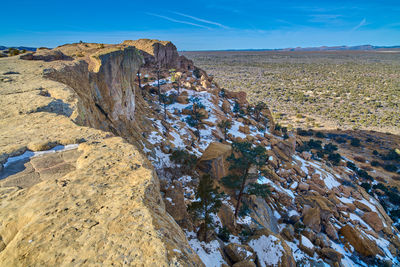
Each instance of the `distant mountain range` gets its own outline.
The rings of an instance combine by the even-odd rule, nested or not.
[[[14,48],[20,50],[35,51],[36,51],[37,48],[31,47],[26,47],[22,46],[16,47],[12,47],[0,46],[0,50],[6,50],[10,48]]]
[[[348,46],[342,45],[344,46],[331,46],[309,47],[301,47],[289,48],[267,49],[238,49],[216,50],[209,50],[212,51],[399,51],[400,53],[400,45],[398,46],[382,46],[364,45],[352,46]],[[184,52],[186,51],[181,51]]]
[[[383,46],[363,45],[359,45],[357,46],[328,46],[312,47],[308,47],[302,48],[304,47],[289,48],[279,49],[275,49],[273,50],[284,51],[332,51],[353,50],[357,51],[386,50],[400,50],[400,46]]]

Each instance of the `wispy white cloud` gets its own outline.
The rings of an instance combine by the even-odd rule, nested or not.
[[[359,24],[352,29],[352,31],[354,31],[367,24],[366,20],[364,17]]]
[[[177,12],[172,12],[178,15],[192,19],[196,21],[197,21],[213,25],[215,25],[222,28],[227,29],[229,29],[229,27],[217,22],[212,21],[203,19],[196,17],[181,13]]]
[[[182,24],[185,24],[194,26],[207,29],[212,29],[206,26],[194,23],[187,21],[178,20],[176,19],[161,15],[152,13],[147,13],[145,14],[149,15],[165,19],[166,20]]]

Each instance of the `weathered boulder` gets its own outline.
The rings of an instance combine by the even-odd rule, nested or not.
[[[379,254],[379,255],[383,255],[382,251],[379,248],[374,241],[371,240],[359,231],[348,224],[344,226],[339,230],[339,235],[343,237],[343,242],[347,242],[351,244],[358,253],[364,256],[370,256],[374,257]]]
[[[299,248],[303,251],[308,255],[311,257],[313,257],[315,250],[315,248],[311,241],[306,237],[302,235],[300,241]]]
[[[226,113],[230,113],[231,111],[231,107],[229,101],[228,101],[225,99],[222,104],[222,110]]]
[[[302,219],[304,224],[312,229],[317,232],[320,232],[321,230],[321,220],[320,211],[319,207],[315,207],[313,208],[306,208],[303,210],[303,214]]]
[[[362,219],[374,229],[374,231],[378,232],[384,229],[383,224],[381,219],[377,213],[375,212],[365,212],[363,216],[362,215]]]
[[[227,98],[232,99],[236,99],[237,103],[241,104],[239,105],[244,105],[248,104],[247,97],[247,93],[242,91],[236,92],[231,91],[227,90],[225,90],[225,94]]]
[[[295,267],[296,263],[293,257],[291,249],[282,238],[274,234],[267,229],[262,229],[257,231],[256,231],[254,235],[249,239],[248,244],[255,252],[257,255],[258,261],[258,265],[263,267],[267,266],[288,267]]]
[[[253,195],[254,196],[250,196],[248,205],[251,209],[250,216],[251,217],[253,222],[251,225],[252,228],[256,228],[257,229],[262,228],[266,228],[270,230],[274,233],[277,234],[279,233],[277,220],[275,216],[273,211],[267,202],[261,197],[257,197]]]
[[[249,134],[250,133],[250,129],[249,126],[245,125],[243,126],[239,126],[239,131],[245,134]]]
[[[300,183],[299,183],[297,187],[298,190],[301,191],[308,191],[310,187],[309,184],[303,183],[304,182]]]
[[[330,260],[333,263],[340,263],[343,256],[342,254],[338,252],[334,249],[326,247],[320,250],[319,253],[322,257],[322,258]]]
[[[357,200],[356,199],[353,203],[356,207],[365,212],[370,212],[372,211],[371,208],[367,205]]]
[[[27,60],[41,60],[49,62],[51,61],[62,60],[73,60],[73,58],[68,56],[67,56],[60,51],[54,50],[39,50],[38,52],[34,53],[27,53],[20,56],[20,59]]]
[[[181,104],[188,104],[189,102],[188,97],[183,95],[181,95],[177,97],[177,102]]]
[[[213,142],[208,146],[199,160],[198,167],[202,172],[211,174],[213,178],[220,179],[228,174],[229,163],[225,159],[231,154],[232,150],[231,146],[217,142]]]
[[[203,118],[204,119],[208,119],[209,115],[207,110],[203,108],[199,109],[198,111],[201,115]]]
[[[286,161],[291,161],[292,156],[295,152],[295,137],[291,136],[288,140],[282,140],[278,142],[272,146],[272,149],[279,158]]]
[[[224,247],[224,251],[228,257],[231,262],[234,263],[245,261],[254,261],[256,257],[252,248],[247,245],[243,245],[232,243],[230,243]]]
[[[335,228],[332,224],[332,223],[328,221],[327,223],[326,221],[324,225],[326,234],[328,235],[330,239],[334,240],[338,240],[338,236],[337,232]]]

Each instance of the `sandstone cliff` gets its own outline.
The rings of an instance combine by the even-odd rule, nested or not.
[[[4,163],[27,150],[34,151],[48,150],[57,145],[79,144],[78,151],[70,161],[72,166],[67,171],[53,159],[47,162],[46,168],[61,167],[50,176],[43,176],[44,171],[38,170],[38,179],[32,184],[23,183],[29,176],[22,176],[10,183],[2,185],[1,192],[0,233],[1,239],[0,266],[39,266],[112,265],[157,266],[202,266],[198,256],[191,250],[181,229],[166,212],[160,195],[158,178],[151,165],[137,148],[114,134],[125,136],[134,128],[130,126],[135,117],[135,91],[134,76],[143,61],[135,48],[129,47],[108,47],[92,53],[90,45],[84,49],[75,48],[71,45],[63,49],[71,51],[81,50],[84,54],[73,61],[55,61],[49,56],[51,62],[22,60],[15,57],[1,59],[0,73],[14,72],[10,81],[1,84],[0,115],[0,162]],[[54,82],[44,78],[41,73],[65,83]]]

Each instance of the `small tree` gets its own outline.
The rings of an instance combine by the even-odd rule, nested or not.
[[[165,94],[161,94],[160,97],[162,105],[163,104],[164,114],[164,118],[166,121],[167,117],[167,113],[165,112],[167,112],[166,108],[170,100],[170,98]]]
[[[196,67],[193,71],[193,75],[198,79],[201,78],[201,74],[199,69],[197,68]]]
[[[198,140],[199,142],[201,138],[200,133],[200,127],[203,123],[202,121],[204,118],[204,116],[200,111],[201,108],[204,108],[204,106],[201,102],[199,97],[192,97],[188,100],[192,103],[191,109],[192,107],[192,113],[186,120],[186,122],[190,125],[188,126],[195,127],[196,129],[196,134],[198,138]]]
[[[156,72],[157,74],[157,85],[158,89],[159,101],[159,105],[161,105],[161,96],[160,81],[160,68],[159,65]]]
[[[222,200],[223,194],[218,192],[218,187],[216,188],[214,187],[212,177],[208,174],[206,174],[201,177],[200,182],[196,191],[196,198],[197,200],[191,203],[188,208],[189,210],[197,219],[204,220],[204,239],[207,243],[207,231],[212,227],[214,223],[211,214],[213,213],[217,213],[222,205]]]
[[[235,113],[239,113],[240,111],[240,106],[238,102],[236,102],[234,103],[233,112]]]
[[[238,190],[237,197],[236,195],[237,203],[235,209],[235,218],[237,218],[242,198],[245,193],[257,195],[261,196],[265,196],[268,192],[268,186],[252,183],[248,183],[248,179],[250,176],[249,170],[253,166],[259,167],[265,164],[267,158],[266,149],[262,146],[259,145],[255,147],[249,142],[232,142],[232,148],[233,150],[231,155],[227,159],[230,163],[231,174],[222,178],[222,183],[226,186],[233,189]]]
[[[181,149],[177,149],[172,152],[170,156],[170,160],[178,167],[179,166],[183,172],[183,173],[188,174],[192,173],[193,170],[197,162],[197,158],[195,155],[191,154],[185,150]]]
[[[231,121],[227,120],[222,120],[218,125],[218,126],[222,131],[223,132],[225,141],[226,141],[227,137],[227,135],[230,128],[231,130],[232,125]]]

